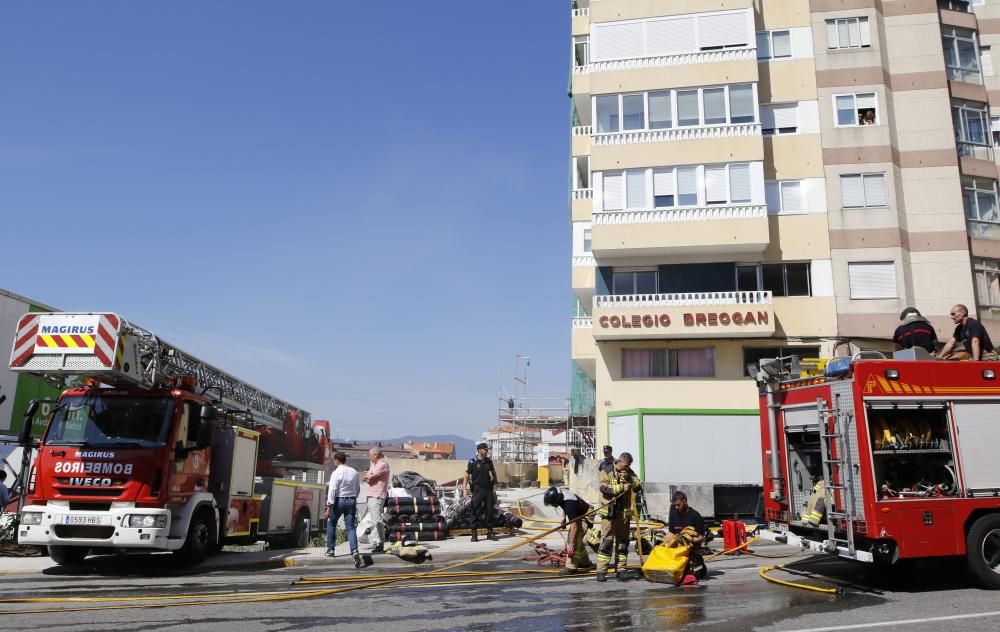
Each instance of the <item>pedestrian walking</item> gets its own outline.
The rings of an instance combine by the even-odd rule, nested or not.
[[[346,465],[347,455],[342,452],[337,452],[333,457],[335,468],[329,481],[327,501],[323,516],[328,519],[327,526],[327,549],[325,554],[328,558],[334,556],[336,525],[342,516],[351,553],[356,568],[361,568],[363,562],[358,550],[356,527],[357,499],[360,492],[360,481],[358,471]]]
[[[366,499],[367,505],[366,510],[375,527],[370,538],[372,546],[371,553],[383,553],[385,535],[384,510],[388,492],[390,477],[390,469],[380,447],[376,446],[369,449],[370,467],[363,477],[364,482],[369,486]]]
[[[482,442],[477,445],[477,455],[469,460],[463,484],[463,490],[466,495],[471,491],[472,499],[471,506],[471,541],[478,542],[478,528],[486,527],[488,540],[497,540],[493,527],[493,518],[495,503],[494,489],[497,481],[497,476],[493,462],[488,456],[489,447],[487,443]]]

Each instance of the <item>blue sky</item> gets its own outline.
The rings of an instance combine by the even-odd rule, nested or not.
[[[116,311],[190,351],[326,419],[354,439],[448,432],[475,438],[496,418],[497,375],[519,353],[532,355],[531,392],[564,397],[569,390],[570,242],[567,210],[569,5],[562,1],[438,2],[123,2],[8,2],[0,22],[0,247],[6,255],[0,287],[69,311]]]

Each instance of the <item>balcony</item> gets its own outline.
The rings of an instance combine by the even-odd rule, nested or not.
[[[586,125],[581,125],[572,127],[572,143],[571,150],[573,156],[585,156],[591,154],[591,146],[592,126]]]
[[[595,261],[593,255],[572,256],[572,290],[582,303],[587,304],[591,302],[595,291],[596,281],[596,274]]]
[[[593,334],[592,318],[587,317],[572,319],[571,355],[573,360],[588,376],[592,380],[596,380],[596,365],[597,349]]]
[[[623,59],[599,61],[590,61],[587,65],[575,66],[573,70],[574,75],[580,75],[612,71],[620,71],[713,63],[752,60],[756,65],[756,48],[745,48],[741,49],[729,49],[704,51],[658,56]]]
[[[593,336],[595,340],[768,337],[775,333],[775,322],[772,293],[768,291],[729,291],[674,294],[607,295],[595,296],[592,316]]]
[[[767,208],[763,205],[729,205],[692,208],[603,211],[593,213],[592,252],[598,257],[654,256],[684,254],[759,253],[766,249],[770,241]]]
[[[741,123],[743,124],[720,125],[651,130],[642,130],[596,134],[591,137],[592,145],[601,147],[606,146],[631,144],[729,138],[753,136],[761,136],[761,125],[757,123]],[[577,130],[582,128],[574,128],[574,136]]]

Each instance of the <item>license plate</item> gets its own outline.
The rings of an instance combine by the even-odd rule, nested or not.
[[[110,516],[92,515],[65,515],[63,518],[63,524],[72,525],[108,525],[111,521]]]

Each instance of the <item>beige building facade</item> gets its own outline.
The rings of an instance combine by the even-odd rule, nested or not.
[[[700,481],[741,485],[761,482],[756,387],[745,366],[775,354],[823,357],[865,349],[889,349],[901,309],[914,305],[935,324],[942,341],[951,337],[950,306],[963,302],[993,330],[1000,316],[1000,219],[998,208],[993,102],[1000,115],[1000,78],[994,76],[991,45],[1000,41],[1000,0],[578,0],[572,11],[572,286],[573,290],[572,353],[576,371],[585,374],[593,388],[598,442],[637,453],[645,479],[676,485]],[[672,441],[717,446],[718,459],[687,460],[668,449]],[[670,459],[648,457],[668,450]]]

